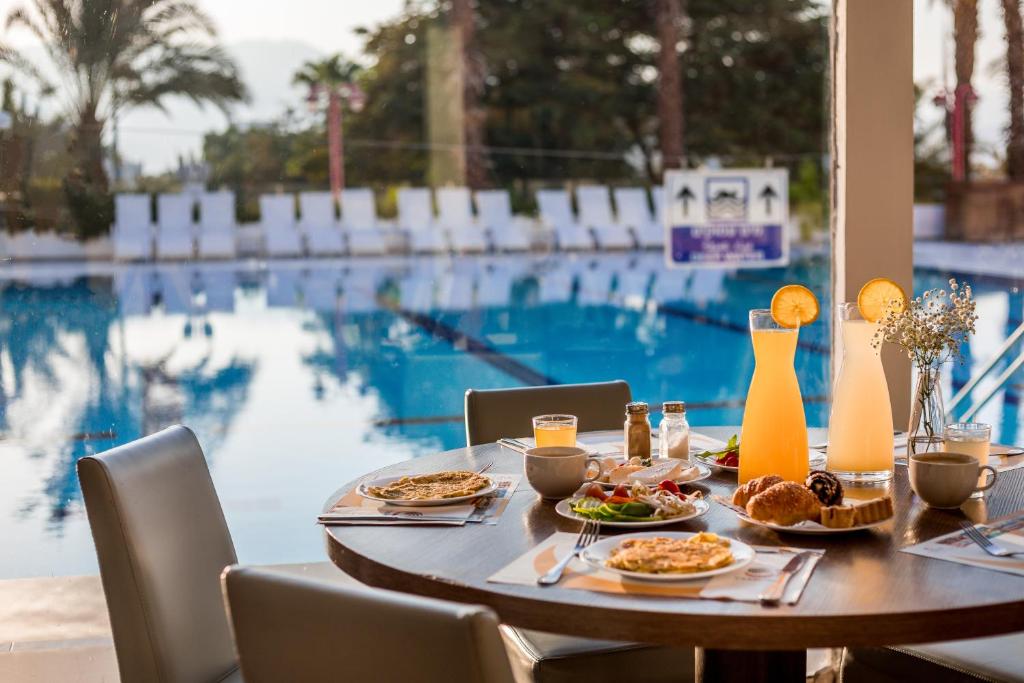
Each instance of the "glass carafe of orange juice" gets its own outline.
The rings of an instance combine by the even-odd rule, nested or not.
[[[746,401],[740,439],[739,484],[763,475],[776,474],[787,480],[803,482],[808,474],[808,441],[804,408],[794,365],[800,326],[785,328],[775,322],[769,309],[750,310],[750,327],[755,359],[755,366]]]
[[[865,320],[854,303],[840,303],[837,308],[837,323],[840,327],[843,349],[843,357],[833,390],[827,450],[827,468],[841,478],[852,481],[884,481],[893,477],[894,459],[893,423],[888,390],[879,350],[874,342],[879,323]]]

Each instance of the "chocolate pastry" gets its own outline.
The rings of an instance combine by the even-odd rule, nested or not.
[[[843,486],[837,477],[832,473],[820,470],[812,470],[807,477],[804,484],[815,494],[824,506],[831,506],[841,504],[844,496]]]

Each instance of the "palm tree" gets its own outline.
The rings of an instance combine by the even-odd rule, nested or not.
[[[63,100],[63,113],[71,127],[70,150],[77,163],[71,178],[86,193],[107,196],[108,180],[103,167],[103,136],[106,123],[123,111],[140,106],[153,106],[163,109],[167,97],[184,96],[199,104],[211,103],[225,110],[233,102],[244,100],[247,94],[233,62],[215,42],[216,32],[211,20],[189,0],[29,0],[28,4],[12,9],[6,17],[6,29],[22,28],[43,42],[52,72],[60,77],[56,91]],[[0,44],[0,59],[44,88],[51,87],[41,69],[25,60],[15,51]]]
[[[657,107],[659,123],[659,138],[663,169],[682,167],[684,151],[683,91],[677,47],[680,37],[680,28],[683,12],[680,0],[655,0],[655,18],[660,49],[657,60],[659,76],[657,91]]]
[[[956,83],[955,99],[956,115],[960,118],[959,129],[954,131],[954,136],[960,139],[954,141],[954,151],[959,150],[959,159],[954,158],[954,178],[961,180],[968,180],[970,176],[970,159],[973,142],[972,112],[975,96],[971,84],[975,63],[975,48],[978,38],[978,0],[949,0],[952,5],[954,20],[954,52]]]
[[[342,131],[342,100],[347,101],[353,109],[360,109],[364,95],[355,81],[362,70],[360,66],[346,60],[338,53],[322,60],[305,62],[293,77],[293,85],[306,85],[309,89],[309,102],[317,103],[321,94],[326,92],[327,100],[327,122],[329,153],[329,171],[331,190],[336,197],[344,185],[344,169]]]
[[[1010,179],[1017,180],[1024,178],[1024,27],[1019,0],[1002,0],[1007,46],[1006,67],[1009,90],[1009,112],[1010,118],[1008,131],[1007,154],[1007,174]]]
[[[476,24],[476,13],[471,0],[452,0],[452,15],[453,23],[460,36],[461,42],[461,56],[463,75],[463,105],[466,182],[469,187],[476,189],[484,187],[487,181],[487,175],[484,156],[484,128],[486,112],[480,105],[484,84],[484,71],[482,59],[475,42]]]

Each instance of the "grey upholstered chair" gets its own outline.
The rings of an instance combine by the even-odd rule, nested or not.
[[[931,683],[1024,683],[1024,632],[1002,636],[888,648],[850,648],[843,653],[842,683],[900,683],[913,680]]]
[[[487,608],[455,604],[380,590],[348,587],[285,576],[248,568],[231,567],[223,575],[223,588],[243,675],[247,683],[318,683],[322,681],[364,681],[404,683],[412,681],[457,681],[465,683],[512,683],[513,678],[495,615]]]
[[[533,436],[532,417],[543,414],[562,413],[577,415],[579,432],[623,428],[625,405],[632,400],[630,387],[625,381],[617,380],[608,382],[485,390],[468,390],[465,395],[465,421],[468,446],[496,441],[500,438]]]
[[[617,683],[626,679],[640,683],[680,682],[694,679],[694,649],[690,647],[673,648],[648,646],[629,642],[591,640],[511,627],[501,626],[517,678],[538,683]],[[532,435],[532,416],[548,413],[569,413],[577,416],[579,432],[622,428],[626,404],[632,399],[629,384],[621,380],[602,383],[485,390],[467,390],[465,397],[465,423],[468,446],[491,442],[503,437],[520,437]]]
[[[188,683],[241,681],[220,593],[219,577],[224,567],[237,562],[234,549],[202,450],[192,431],[179,425],[98,455],[80,459],[78,471],[98,558],[122,682],[157,681],[164,683]]]

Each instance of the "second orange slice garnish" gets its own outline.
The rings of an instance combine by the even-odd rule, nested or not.
[[[811,290],[801,285],[792,284],[781,287],[774,295],[771,302],[771,314],[776,323],[783,327],[790,328],[795,328],[813,323],[819,316],[819,302]]]
[[[883,319],[888,312],[899,313],[906,309],[907,303],[907,298],[903,289],[895,282],[887,278],[875,278],[866,283],[858,293],[857,303],[860,314],[866,320],[870,322],[877,322]]]

